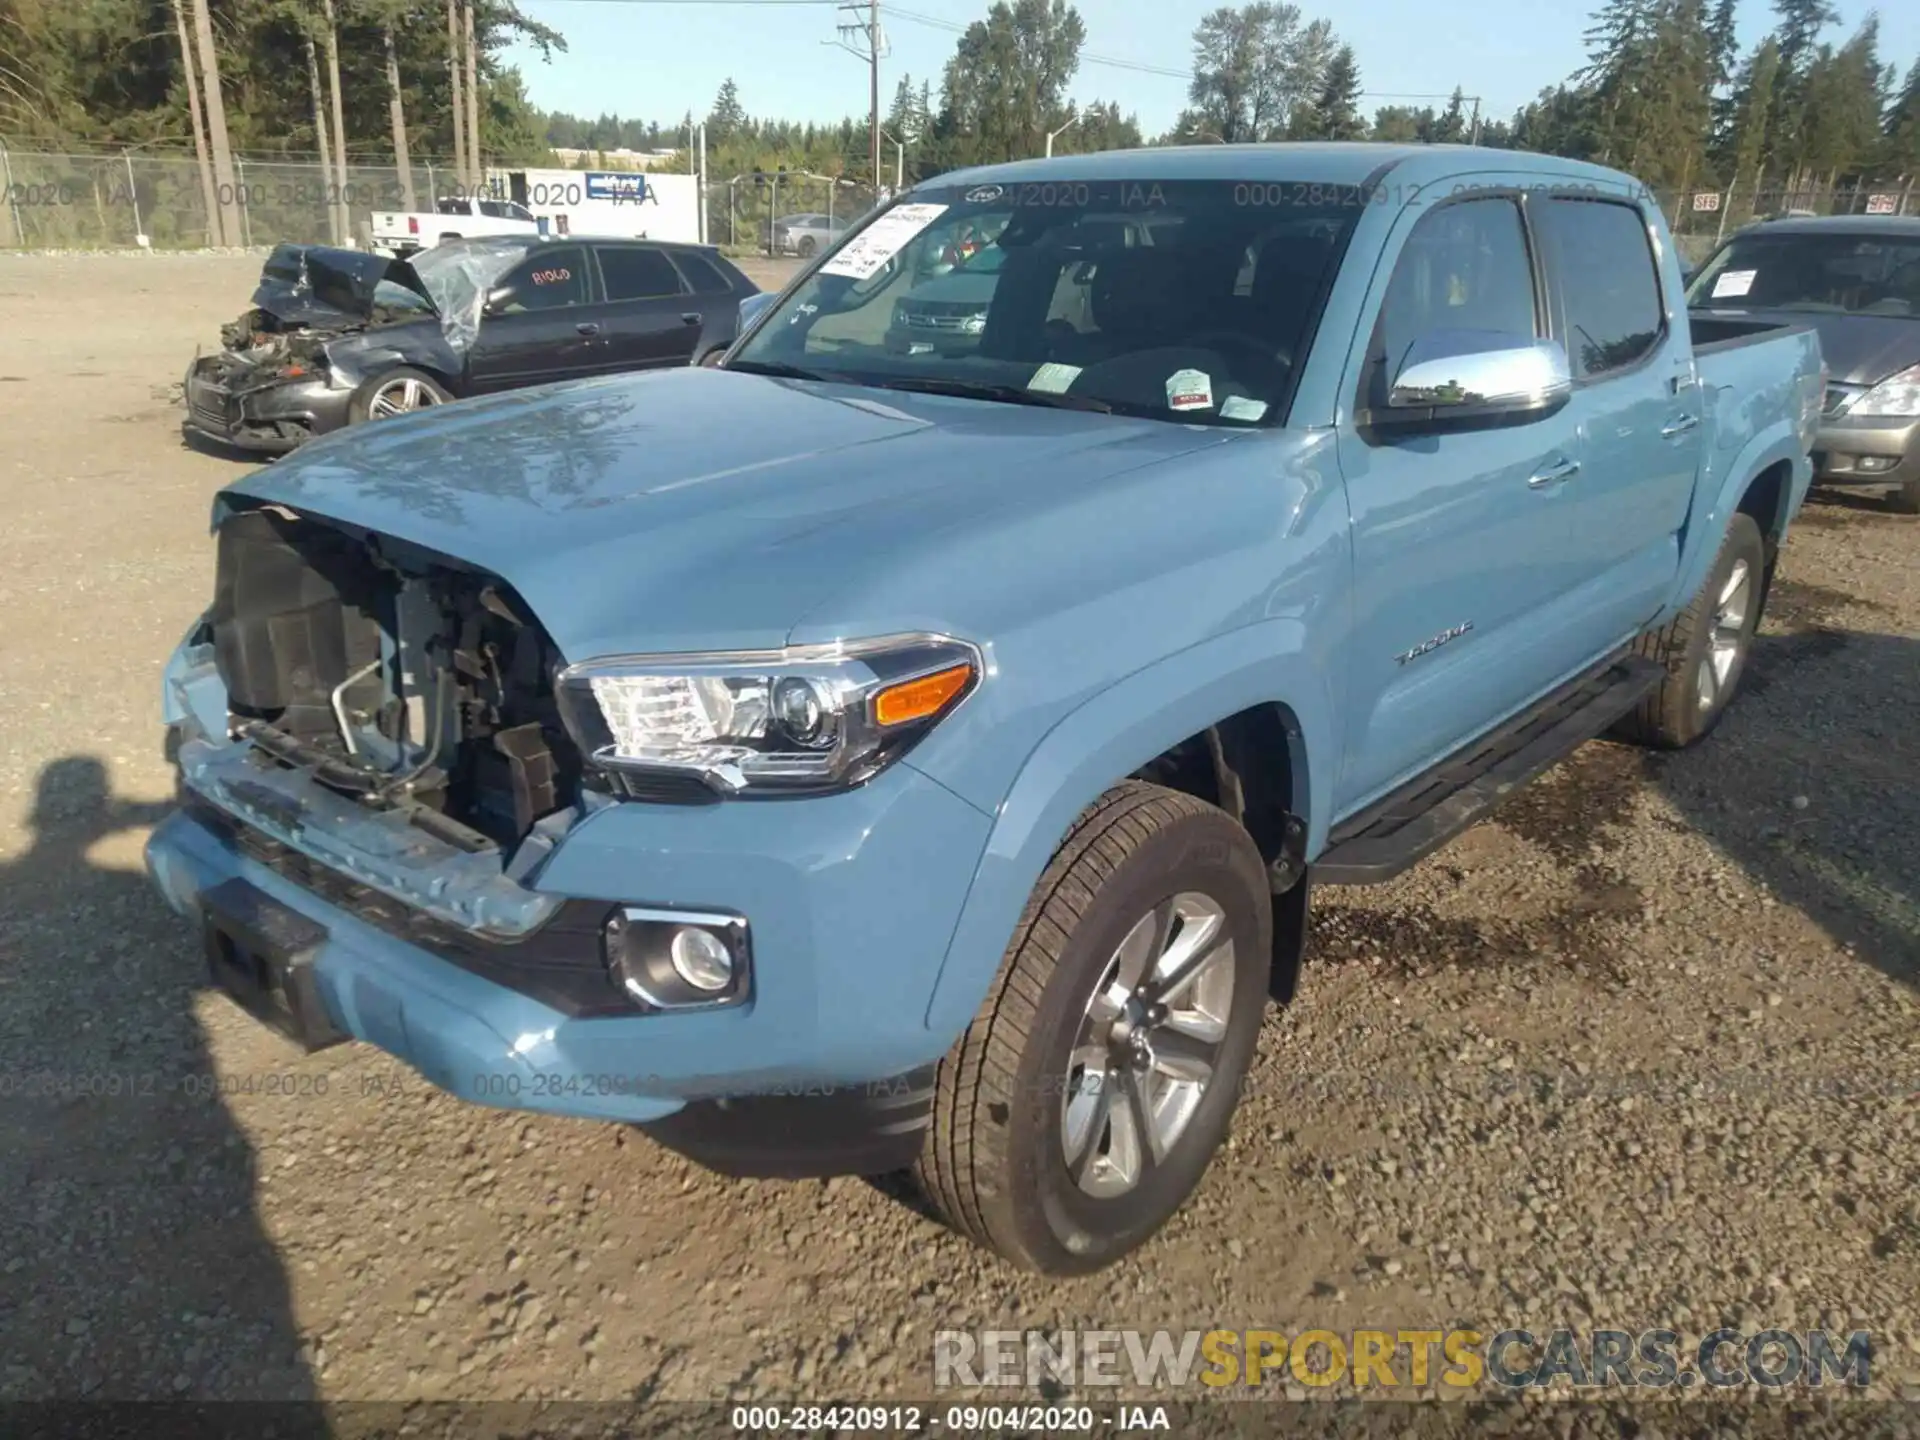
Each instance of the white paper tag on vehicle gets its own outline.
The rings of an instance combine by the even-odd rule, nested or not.
[[[1269,406],[1264,401],[1236,395],[1223,398],[1219,406],[1219,415],[1225,419],[1247,421],[1258,421],[1266,412]]]
[[[1210,378],[1206,373],[1192,369],[1183,369],[1173,373],[1166,382],[1167,403],[1171,410],[1180,411],[1211,409],[1214,405]]]
[[[1041,365],[1027,383],[1028,390],[1046,393],[1065,393],[1081,373],[1081,367],[1050,362]]]
[[[1723,271],[1716,279],[1711,294],[1711,298],[1738,298],[1748,295],[1757,274],[1756,269]]]
[[[858,280],[870,278],[909,242],[948,208],[945,204],[916,203],[897,206],[873,222],[821,267],[820,273],[848,277]]]

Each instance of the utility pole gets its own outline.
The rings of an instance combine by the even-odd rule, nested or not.
[[[1058,128],[1047,133],[1045,139],[1045,158],[1052,158],[1055,139],[1078,123],[1082,117],[1075,111],[1070,111],[1069,117],[1063,125]]]
[[[1476,96],[1473,101],[1473,108],[1470,126],[1469,145],[1477,145],[1480,126],[1480,116],[1481,98]]]
[[[879,62],[890,51],[879,21],[880,0],[846,0],[840,7],[847,17],[837,24],[838,40],[824,43],[834,44],[868,63],[870,87],[870,134],[869,159],[872,184],[876,193],[883,185],[880,114],[880,85]],[[857,36],[862,44],[852,43]]]

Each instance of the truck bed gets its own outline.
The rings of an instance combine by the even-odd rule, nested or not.
[[[1765,320],[1748,317],[1693,311],[1688,315],[1695,355],[1718,352],[1771,340],[1788,334],[1811,330],[1809,325]]]

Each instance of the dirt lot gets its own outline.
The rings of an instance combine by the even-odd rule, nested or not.
[[[1057,1285],[1005,1270],[874,1184],[727,1183],[613,1126],[522,1117],[455,1103],[377,1052],[353,1045],[304,1060],[202,986],[197,942],[146,889],[138,847],[170,795],[156,715],[161,661],[210,594],[209,500],[243,466],[183,447],[169,386],[251,289],[257,257],[0,257],[0,1195],[0,1397],[927,1397],[933,1329],[949,1327],[1477,1327],[1870,1328],[1876,1391],[1920,1375],[1920,1207],[1920,523],[1859,502],[1816,501],[1794,533],[1744,699],[1709,745],[1671,758],[1596,743],[1451,849],[1384,889],[1321,895],[1302,999],[1270,1020],[1232,1144],[1187,1212],[1139,1256],[1098,1277]]]

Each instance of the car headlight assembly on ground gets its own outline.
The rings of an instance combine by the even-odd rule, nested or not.
[[[973,644],[945,636],[918,634],[769,651],[621,657],[572,665],[556,676],[555,686],[567,724],[583,754],[619,791],[650,797],[661,780],[696,780],[717,796],[814,793],[845,789],[875,776],[964,700],[983,676],[982,656]]]
[[[1920,365],[1914,365],[1882,381],[1859,397],[1848,412],[1851,416],[1866,417],[1904,418],[1920,417]]]

